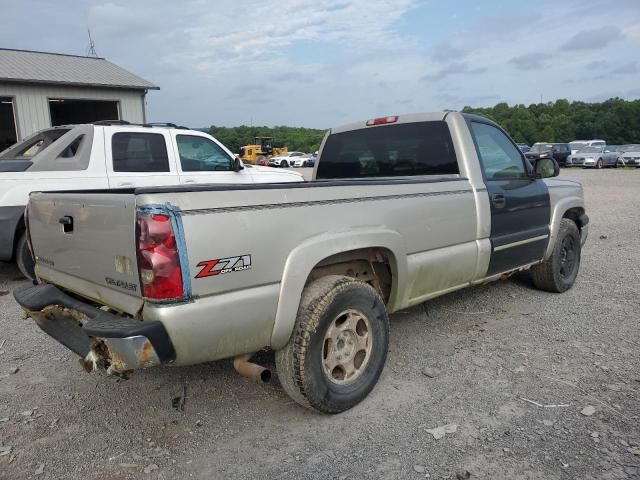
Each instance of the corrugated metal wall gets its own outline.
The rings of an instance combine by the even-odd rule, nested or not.
[[[16,119],[18,127],[18,135],[20,139],[37,131],[51,126],[48,98],[63,98],[89,100],[111,100],[119,102],[120,119],[135,123],[143,123],[144,119],[142,100],[143,90],[104,89],[47,85],[29,85],[6,83],[0,83],[0,96],[13,97]]]

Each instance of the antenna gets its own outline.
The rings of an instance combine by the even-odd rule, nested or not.
[[[89,44],[86,56],[89,57],[98,57],[98,55],[95,49],[95,45],[93,41],[91,36],[90,29],[88,29]]]

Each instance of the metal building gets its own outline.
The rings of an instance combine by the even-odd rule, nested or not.
[[[136,123],[146,123],[145,97],[148,90],[159,89],[159,87],[102,58],[87,57],[41,52],[5,49],[0,49],[0,151],[19,140],[37,131],[51,126],[118,119]]]

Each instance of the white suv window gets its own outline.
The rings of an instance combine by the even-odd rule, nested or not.
[[[164,135],[151,133],[122,132],[120,133],[115,133],[112,138],[112,145],[113,167],[114,172],[170,172],[168,155]]]
[[[232,171],[232,160],[224,150],[214,142],[207,138],[193,135],[176,135],[176,140],[183,172],[206,171]]]

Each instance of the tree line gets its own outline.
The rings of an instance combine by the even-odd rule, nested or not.
[[[538,142],[569,142],[576,139],[603,139],[610,145],[621,144],[640,143],[640,100],[627,101],[620,98],[612,98],[601,103],[571,102],[565,99],[560,99],[553,102],[525,105],[521,104],[510,106],[506,103],[499,103],[492,107],[484,108],[464,107],[462,112],[479,114],[490,118],[498,123],[509,132],[516,142],[531,144]],[[297,127],[279,126],[272,127],[243,125],[236,127],[223,127],[211,126],[207,131],[237,154],[241,146],[253,144],[256,136],[272,136],[274,146],[285,145],[292,151],[315,152],[319,147],[326,130]]]
[[[498,123],[509,132],[516,142],[531,145],[536,142],[556,142],[563,143],[575,140],[602,139],[610,145],[640,143],[640,100],[627,101],[620,98],[612,98],[601,103],[571,102],[565,99],[560,99],[553,102],[525,105],[510,106],[506,103],[499,103],[492,107],[484,108],[464,107],[462,112],[479,114],[490,118]]]
[[[234,153],[239,153],[239,147],[246,145],[253,144],[256,136],[269,136],[273,137],[272,146],[287,146],[290,151],[301,151],[307,153],[312,153],[317,151],[327,130],[297,127],[277,126],[273,127],[259,126],[250,126],[243,125],[236,127],[223,127],[211,126],[207,131],[221,142]]]

